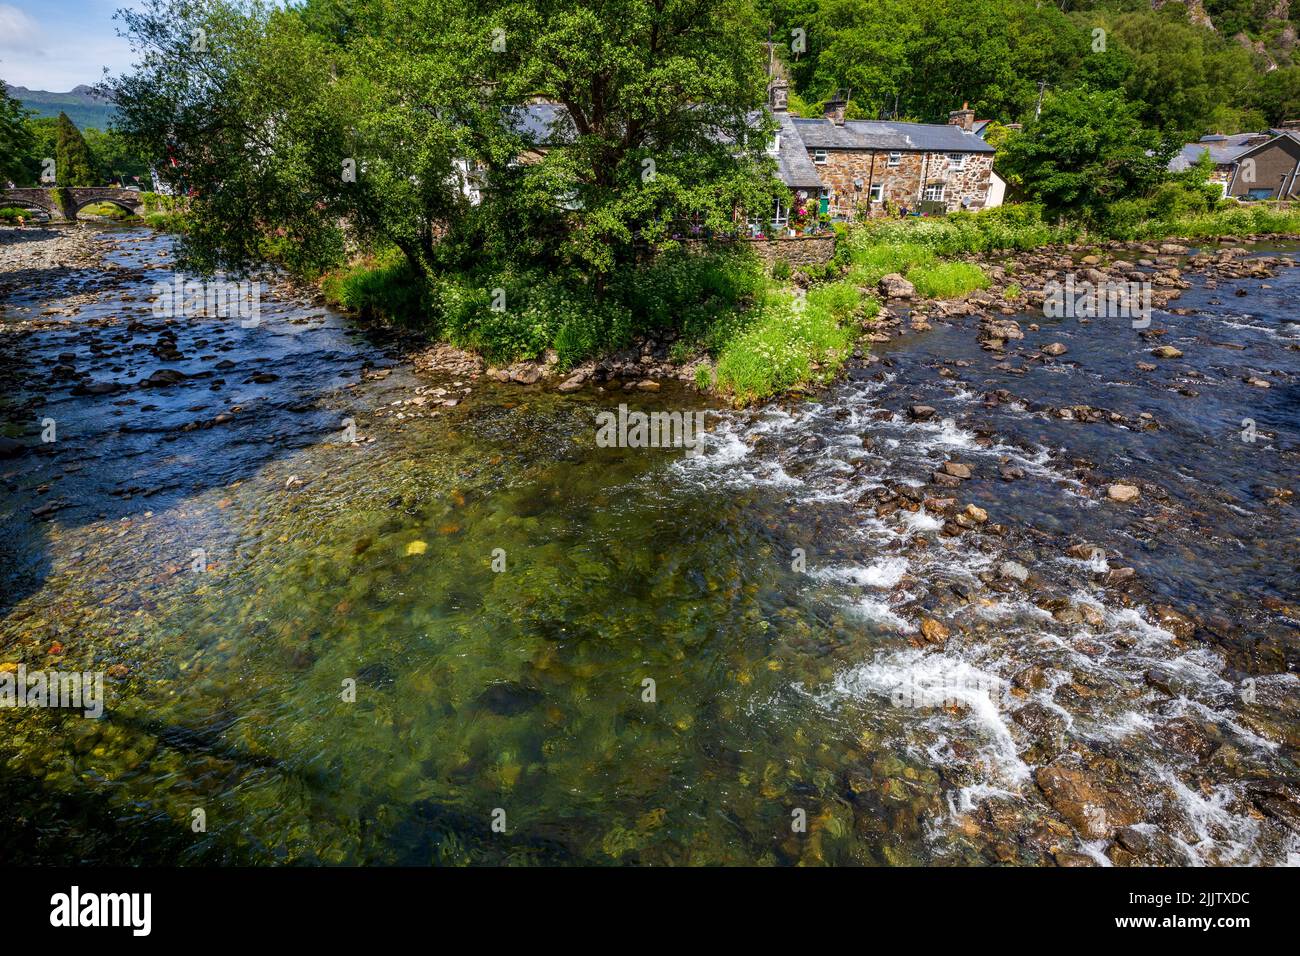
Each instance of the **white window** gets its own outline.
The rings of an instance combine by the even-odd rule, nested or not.
[[[966,158],[966,154],[962,153],[948,153],[947,156],[950,167],[955,170],[959,170],[964,168]]]
[[[871,186],[869,192],[869,201],[873,203],[878,203],[883,201],[883,184],[878,183]]]
[[[778,233],[784,230],[788,223],[789,209],[778,200],[776,204],[776,209],[771,224],[773,231]]]
[[[888,160],[887,165],[891,167],[896,167],[900,165],[902,156],[901,152],[893,151],[888,154]]]
[[[923,198],[927,201],[944,201],[944,187],[941,183],[936,185],[929,185],[925,187]]]
[[[817,164],[824,164],[828,162],[828,152],[824,149],[818,149],[813,151],[813,161]]]
[[[781,146],[781,132],[776,132],[767,152],[773,155],[779,154]]]

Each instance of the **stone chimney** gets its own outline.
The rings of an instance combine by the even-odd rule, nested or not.
[[[789,83],[785,65],[776,54],[774,44],[770,42],[766,44],[768,52],[768,104],[773,112],[786,112],[788,108],[788,101]]]
[[[963,107],[959,110],[951,111],[949,115],[948,124],[957,126],[968,132],[973,130],[975,119],[975,111],[968,108],[968,102],[964,102]]]
[[[773,112],[786,112],[788,108],[788,83],[781,79],[774,78],[769,85],[769,105]]]
[[[824,117],[832,121],[835,125],[843,126],[845,122],[845,115],[848,102],[848,98],[841,89],[824,104]]]

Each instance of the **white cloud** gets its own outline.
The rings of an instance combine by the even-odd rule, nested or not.
[[[38,52],[31,49],[40,41],[42,33],[40,26],[32,17],[16,7],[6,4],[0,4],[0,50],[13,50],[25,53]]]
[[[109,3],[60,8],[56,6],[43,7],[33,15],[9,3],[0,2],[0,78],[10,84],[31,89],[62,92],[83,84],[92,85],[100,81],[105,66],[115,73],[125,72],[132,62],[127,40],[116,35],[112,14],[115,7],[132,5],[131,0],[113,0]]]

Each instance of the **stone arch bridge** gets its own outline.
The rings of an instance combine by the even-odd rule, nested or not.
[[[75,221],[78,213],[85,206],[98,203],[111,203],[137,216],[143,211],[143,200],[140,192],[116,187],[58,187],[54,188],[13,188],[0,191],[0,206],[14,206],[44,212],[51,221]]]

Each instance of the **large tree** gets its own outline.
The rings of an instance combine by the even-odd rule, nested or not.
[[[329,262],[341,249],[340,222],[364,237],[393,244],[426,276],[464,260],[515,259],[601,276],[645,247],[667,240],[671,218],[697,212],[716,226],[729,225],[736,206],[766,206],[771,179],[759,176],[764,140],[746,133],[746,118],[763,102],[764,63],[749,0],[610,0],[603,2],[466,3],[461,0],[315,0],[289,11],[255,0],[216,0],[201,7],[179,0],[149,0],[141,11],[122,14],[140,60],[135,72],[110,83],[124,132],[148,151],[168,157],[164,169],[195,197],[184,252],[198,267],[245,266],[264,252],[267,233],[281,234],[285,253],[303,266]],[[535,132],[520,128],[517,106],[539,96],[564,105],[554,131],[564,149],[529,153]],[[468,202],[467,174],[487,185],[480,207]]]
[[[1110,202],[1143,194],[1163,178],[1165,166],[1177,145],[1142,125],[1134,107],[1117,91],[1096,91],[1084,88],[1046,95],[1041,116],[1026,126],[1022,133],[1009,137],[998,154],[997,167],[1015,187],[1054,213],[1087,219],[1099,217]]]
[[[98,178],[90,151],[80,131],[65,113],[60,112],[57,121],[57,127],[55,157],[56,161],[55,171],[58,186],[82,187],[98,185]]]

